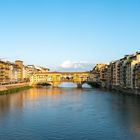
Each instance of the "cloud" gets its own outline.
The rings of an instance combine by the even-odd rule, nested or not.
[[[72,68],[74,65],[74,63],[68,60],[66,61],[64,61],[60,66],[60,67],[65,69],[70,68]]]
[[[78,62],[74,62],[69,60],[67,60],[63,62],[60,66],[55,69],[55,71],[88,71],[92,69],[95,65],[94,63],[90,63],[83,61]]]

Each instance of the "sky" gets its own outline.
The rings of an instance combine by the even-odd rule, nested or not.
[[[25,64],[32,64],[50,67],[51,68],[65,68],[67,69],[72,68],[76,69],[81,68],[91,68],[94,64],[99,63],[107,63],[113,60],[116,60],[122,57],[126,54],[131,54],[140,51],[140,0],[0,0],[0,58],[12,61],[19,59],[23,60]]]

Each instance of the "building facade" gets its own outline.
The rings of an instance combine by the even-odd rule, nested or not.
[[[99,83],[103,86],[101,87],[105,87],[113,89],[126,89],[131,90],[140,89],[140,52],[137,52],[137,53],[130,55],[126,55],[122,58],[118,60],[114,61],[112,61],[109,65],[103,64],[97,64],[93,69],[91,72],[92,81],[95,82]]]

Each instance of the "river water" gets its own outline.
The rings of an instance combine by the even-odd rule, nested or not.
[[[94,89],[86,87],[82,89],[78,89],[74,87],[63,87],[58,88],[35,88],[13,94],[0,96],[0,140],[140,140],[140,97],[108,92],[98,89]]]

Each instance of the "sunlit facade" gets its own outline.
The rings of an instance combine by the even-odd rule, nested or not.
[[[101,64],[97,64],[91,72],[90,77],[93,82],[96,82],[101,84],[101,87],[104,80],[105,81],[106,81],[107,88],[111,88],[115,89],[118,88],[131,89],[131,90],[135,89],[139,89],[139,82],[140,76],[139,78],[140,72],[139,68],[140,66],[140,53],[138,52],[136,53],[131,55],[127,55],[120,59],[116,61],[112,61],[108,66]],[[102,73],[105,77],[103,79]]]

